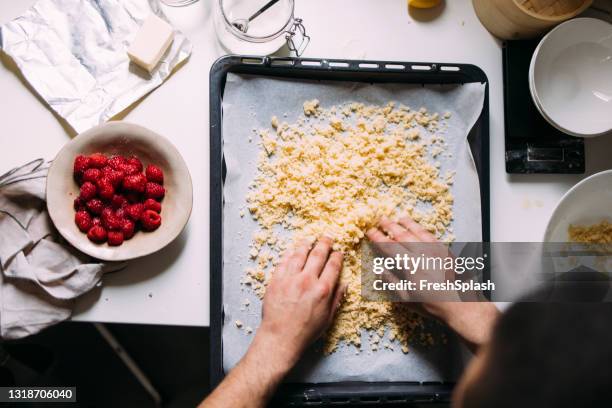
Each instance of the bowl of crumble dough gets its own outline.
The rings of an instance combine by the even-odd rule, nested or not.
[[[167,246],[182,232],[191,214],[193,197],[191,176],[183,158],[169,140],[142,126],[120,121],[100,125],[81,133],[63,147],[54,159],[47,176],[46,196],[49,215],[58,232],[73,246],[82,252],[97,259],[108,261],[123,261],[149,255]]]
[[[544,242],[575,242],[598,243],[612,243],[612,170],[608,170],[593,175],[583,180],[572,188],[562,197],[554,211],[545,232]]]

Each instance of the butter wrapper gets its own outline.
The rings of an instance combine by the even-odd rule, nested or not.
[[[40,0],[22,15],[0,27],[0,48],[14,60],[26,79],[41,97],[78,133],[107,121],[162,84],[176,66],[188,58],[192,50],[192,43],[179,31],[175,30],[173,43],[153,72],[148,74],[130,62],[127,53],[129,46],[145,19],[152,13],[165,18],[156,0]]]

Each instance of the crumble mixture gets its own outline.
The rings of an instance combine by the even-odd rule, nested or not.
[[[291,243],[306,240],[313,242],[324,234],[334,239],[334,249],[342,251],[345,256],[340,280],[348,283],[347,294],[326,337],[325,353],[332,353],[342,341],[356,346],[358,353],[361,345],[361,331],[368,330],[371,349],[393,349],[395,343],[407,354],[409,340],[434,344],[433,335],[422,331],[425,319],[409,311],[406,304],[383,302],[365,302],[361,297],[360,245],[366,231],[376,225],[381,216],[409,215],[441,240],[452,241],[453,197],[449,188],[454,180],[454,171],[441,174],[437,160],[448,154],[443,136],[449,114],[429,113],[425,107],[417,110],[390,102],[383,106],[349,103],[324,109],[316,99],[304,102],[302,115],[291,125],[275,116],[271,118],[271,128],[257,131],[261,148],[258,159],[258,169],[247,197],[248,211],[261,227],[254,235],[249,254],[254,266],[247,269],[241,283],[250,287],[262,299],[264,295],[266,283],[279,256]],[[387,327],[389,327],[389,342],[381,343]],[[289,237],[279,231],[290,231]]]
[[[612,243],[612,224],[605,220],[599,223],[587,226],[577,225],[570,225],[568,229],[569,241],[581,243],[590,243],[607,244]]]

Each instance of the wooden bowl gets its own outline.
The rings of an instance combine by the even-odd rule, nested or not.
[[[472,0],[477,15],[481,22],[492,34],[501,39],[514,39],[533,38],[543,33],[548,29],[580,14],[593,4],[593,0]]]
[[[53,162],[48,173],[46,191],[48,212],[52,221],[59,232],[69,243],[82,252],[100,260],[113,261],[123,261],[140,257],[156,252],[169,244],[181,233],[191,214],[193,197],[191,177],[186,164],[176,148],[167,139],[144,127],[126,122],[110,122],[85,131],[76,137],[62,148]],[[108,155],[136,155],[144,164],[155,164],[163,170],[166,194],[162,202],[162,224],[157,230],[150,232],[138,231],[133,238],[116,247],[91,242],[77,227],[74,220],[75,213],[72,201],[79,195],[79,187],[73,177],[73,166],[75,157],[79,155],[88,155],[98,152]]]

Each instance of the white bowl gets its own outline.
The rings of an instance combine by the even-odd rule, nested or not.
[[[192,207],[192,182],[187,166],[177,149],[166,139],[154,132],[141,126],[125,122],[111,122],[92,128],[77,136],[63,147],[54,160],[48,172],[46,192],[48,212],[52,221],[59,232],[69,243],[82,252],[98,259],[110,261],[121,261],[141,257],[157,251],[171,243],[183,230],[190,216]],[[136,155],[141,159],[144,165],[155,164],[163,170],[166,194],[162,202],[162,225],[153,232],[138,232],[129,240],[124,241],[122,245],[113,247],[106,244],[97,244],[90,241],[85,233],[81,232],[75,224],[73,202],[79,194],[79,187],[73,177],[73,165],[75,157],[80,154],[88,155],[99,152],[109,155]]]
[[[612,131],[612,24],[594,18],[577,18],[559,25],[543,38],[532,56],[529,74],[530,89],[535,105],[550,123],[564,133],[581,137],[592,137],[602,135]]]
[[[571,224],[591,225],[598,223],[604,220],[612,221],[612,170],[608,170],[595,174],[581,181],[568,191],[561,199],[554,210],[545,232],[544,242],[569,242],[568,229]]]

